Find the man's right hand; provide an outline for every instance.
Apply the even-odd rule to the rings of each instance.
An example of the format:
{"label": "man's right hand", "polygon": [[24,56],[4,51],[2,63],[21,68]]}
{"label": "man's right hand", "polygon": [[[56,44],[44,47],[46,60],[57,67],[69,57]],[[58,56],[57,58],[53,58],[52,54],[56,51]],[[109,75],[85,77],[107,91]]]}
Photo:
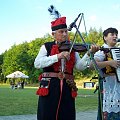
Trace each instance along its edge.
{"label": "man's right hand", "polygon": [[66,51],[64,51],[58,54],[57,55],[59,60],[62,59],[64,59],[69,60],[70,58],[70,53]]}

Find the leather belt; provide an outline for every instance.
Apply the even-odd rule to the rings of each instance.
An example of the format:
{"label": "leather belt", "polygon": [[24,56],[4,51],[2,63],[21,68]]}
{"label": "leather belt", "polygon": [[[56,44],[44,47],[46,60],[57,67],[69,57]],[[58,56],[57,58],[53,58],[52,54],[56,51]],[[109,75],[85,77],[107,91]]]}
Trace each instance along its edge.
{"label": "leather belt", "polygon": [[67,79],[74,80],[74,76],[69,74],[65,74],[61,72],[57,73],[51,72],[44,72],[43,74],[42,72],[42,77],[56,77],[60,79],[65,79],[63,78]]}

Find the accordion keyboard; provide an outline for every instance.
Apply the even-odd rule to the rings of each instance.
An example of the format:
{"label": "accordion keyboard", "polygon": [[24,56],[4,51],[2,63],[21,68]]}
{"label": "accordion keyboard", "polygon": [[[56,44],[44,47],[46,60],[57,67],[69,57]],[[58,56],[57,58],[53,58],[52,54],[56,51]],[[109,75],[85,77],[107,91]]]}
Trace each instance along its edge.
{"label": "accordion keyboard", "polygon": [[[115,60],[120,61],[120,48],[111,48],[111,53],[114,61]],[[120,68],[119,66],[116,70],[116,75],[119,83],[120,81]]]}

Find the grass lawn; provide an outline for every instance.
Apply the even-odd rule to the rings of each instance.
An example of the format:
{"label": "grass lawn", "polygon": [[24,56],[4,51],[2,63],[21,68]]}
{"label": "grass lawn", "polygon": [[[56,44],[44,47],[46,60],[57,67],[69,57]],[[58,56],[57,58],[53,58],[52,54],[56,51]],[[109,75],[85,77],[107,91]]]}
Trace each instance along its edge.
{"label": "grass lawn", "polygon": [[[9,115],[14,115],[31,114],[36,114],[37,109],[37,105],[38,97],[35,93],[36,93],[37,88],[26,88],[25,86],[25,89],[16,89],[14,90],[9,87],[11,86],[4,85],[0,85],[0,116]],[[97,108],[97,92],[95,95],[93,92],[94,90],[83,89],[79,89],[78,96],[76,100],[76,107],[77,111],[81,111],[96,110]]]}
{"label": "grass lawn", "polygon": [[79,89],[78,93],[78,97],[76,99],[76,107],[77,111],[86,111],[93,110],[97,110],[98,103],[98,99],[97,95],[98,97],[97,91],[94,95],[93,91],[94,93],[94,89]]}

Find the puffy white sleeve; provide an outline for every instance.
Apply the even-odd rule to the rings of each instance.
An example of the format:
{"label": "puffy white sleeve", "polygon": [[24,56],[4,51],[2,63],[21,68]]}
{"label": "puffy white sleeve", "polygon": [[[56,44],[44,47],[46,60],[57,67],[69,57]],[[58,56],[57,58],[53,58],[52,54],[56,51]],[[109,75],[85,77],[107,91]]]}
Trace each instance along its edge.
{"label": "puffy white sleeve", "polygon": [[76,60],[75,68],[82,71],[82,70],[86,69],[90,62],[90,57],[86,54],[81,58],[80,59],[79,53],[75,52],[75,56]]}
{"label": "puffy white sleeve", "polygon": [[99,51],[94,54],[94,58],[95,60],[104,61],[105,57],[105,56],[104,52],[99,50]]}
{"label": "puffy white sleeve", "polygon": [[45,45],[42,45],[38,54],[36,58],[35,59],[34,64],[35,68],[38,68],[36,69],[47,67],[53,64],[53,63],[58,62],[57,53],[56,55],[48,56],[47,55],[47,51],[45,47]]}

